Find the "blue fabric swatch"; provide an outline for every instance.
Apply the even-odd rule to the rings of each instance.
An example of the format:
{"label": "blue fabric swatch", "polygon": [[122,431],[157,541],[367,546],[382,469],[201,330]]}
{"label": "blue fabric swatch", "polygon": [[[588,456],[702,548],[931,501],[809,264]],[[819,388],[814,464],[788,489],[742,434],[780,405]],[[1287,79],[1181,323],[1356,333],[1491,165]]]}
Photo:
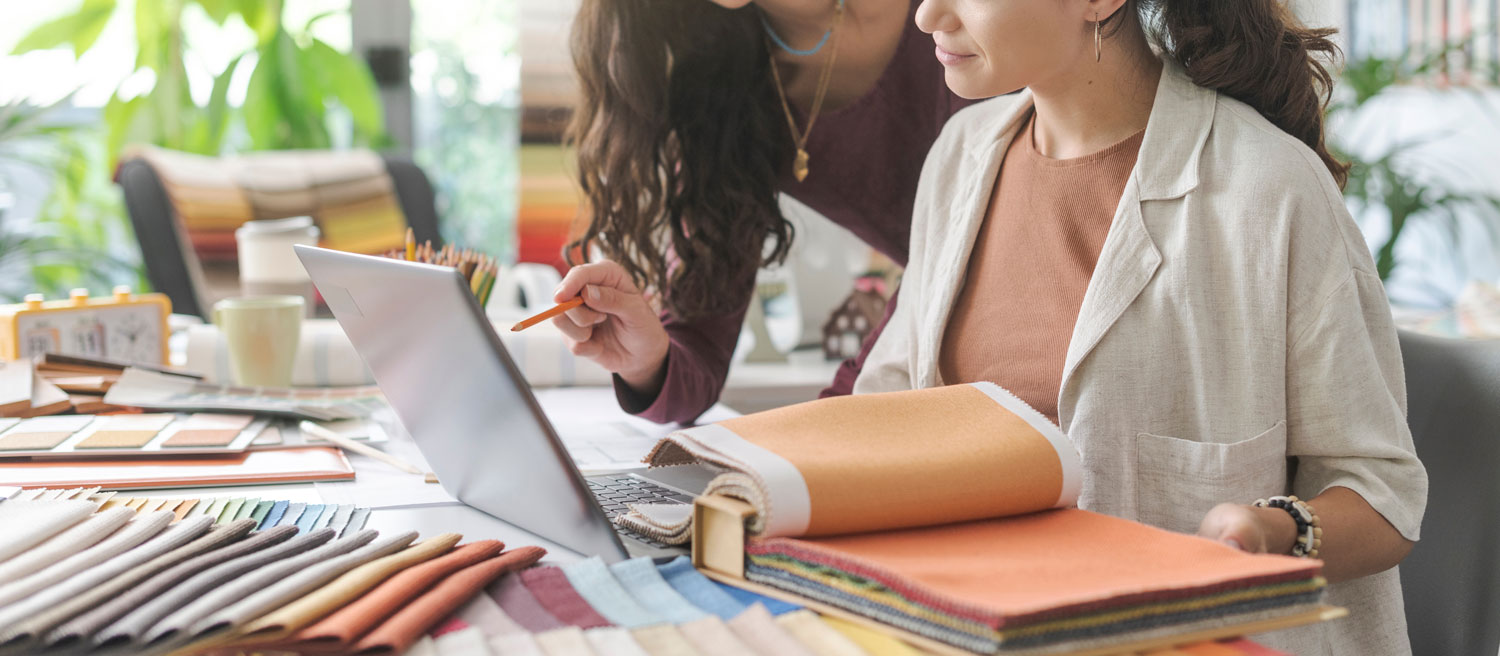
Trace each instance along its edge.
{"label": "blue fabric swatch", "polygon": [[717,586],[693,567],[690,559],[685,556],[679,556],[673,560],[657,566],[658,571],[672,588],[701,610],[727,620],[734,618],[748,607]]}
{"label": "blue fabric swatch", "polygon": [[321,504],[308,504],[302,514],[297,521],[296,525],[299,530],[299,534],[304,534],[312,531],[315,524],[328,506]]}
{"label": "blue fabric swatch", "polygon": [[576,591],[601,615],[614,624],[628,628],[637,628],[666,622],[665,618],[656,615],[641,605],[621,584],[598,555],[590,558],[566,564],[561,569]]}
{"label": "blue fabric swatch", "polygon": [[272,527],[277,526],[289,507],[289,501],[276,501],[257,527],[257,530],[265,530]]}
{"label": "blue fabric swatch", "polygon": [[303,503],[294,502],[289,504],[284,513],[277,523],[278,526],[283,525],[295,525],[307,506],[307,504]]}
{"label": "blue fabric swatch", "polygon": [[651,559],[642,557],[615,563],[609,566],[610,571],[628,592],[645,608],[675,624],[685,623],[704,618],[706,614],[673,589],[659,573]]}
{"label": "blue fabric swatch", "polygon": [[780,615],[801,609],[800,606],[745,590],[719,582],[713,580],[714,584],[738,601],[748,606],[757,603],[763,604],[773,616]]}

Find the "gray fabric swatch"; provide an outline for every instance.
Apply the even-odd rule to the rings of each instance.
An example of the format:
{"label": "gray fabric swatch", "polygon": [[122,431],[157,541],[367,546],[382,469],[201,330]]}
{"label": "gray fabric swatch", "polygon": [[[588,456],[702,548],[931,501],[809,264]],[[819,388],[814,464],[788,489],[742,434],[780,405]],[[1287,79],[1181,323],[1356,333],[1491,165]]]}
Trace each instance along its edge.
{"label": "gray fabric swatch", "polygon": [[[157,557],[183,546],[207,532],[212,524],[210,518],[197,518],[181,522],[161,532],[143,543],[116,556],[104,559],[62,581],[42,589],[28,597],[0,609],[0,642],[6,641],[21,622],[81,594]],[[164,526],[176,517],[170,512],[148,514],[147,518],[156,518]]]}
{"label": "gray fabric swatch", "polygon": [[354,506],[349,504],[344,504],[339,506],[337,512],[333,515],[328,527],[336,531],[341,535],[345,533],[345,527],[348,525],[354,510]]}
{"label": "gray fabric swatch", "polygon": [[[0,564],[0,581],[13,581],[56,563],[103,540],[135,516],[135,512],[127,508],[118,507],[91,515],[41,543]],[[8,532],[11,527],[7,524],[1,524]]]}
{"label": "gray fabric swatch", "polygon": [[0,585],[0,606],[6,606],[66,579],[137,546],[158,534],[175,518],[171,512],[159,512],[135,518],[100,542],[30,575]]}
{"label": "gray fabric swatch", "polygon": [[371,510],[370,508],[356,508],[351,515],[348,523],[342,530],[341,535],[347,535],[363,529],[366,523]]}
{"label": "gray fabric swatch", "polygon": [[0,562],[6,561],[41,543],[60,532],[83,520],[95,511],[97,505],[89,501],[73,500],[36,501],[30,500],[12,500],[0,505],[0,526],[5,526],[6,530],[0,534]]}
{"label": "gray fabric swatch", "polygon": [[277,526],[288,525],[295,525],[307,507],[307,503],[290,503],[282,516],[278,521]]}
{"label": "gray fabric swatch", "polygon": [[[280,558],[259,563],[257,567],[232,580],[224,581],[193,599],[159,621],[141,636],[141,642],[154,648],[192,637],[187,630],[209,615],[294,573],[337,556],[350,552],[372,541],[378,533],[372,530],[334,541],[291,558]],[[305,537],[322,536],[323,542],[332,538],[333,532],[328,529],[307,533]]]}
{"label": "gray fabric swatch", "polygon": [[392,554],[408,546],[417,536],[417,532],[411,531],[386,539],[377,541],[351,552],[302,569],[215,612],[192,626],[189,631],[194,636],[215,633],[224,629],[239,626],[310,592],[350,569],[380,557]]}
{"label": "gray fabric swatch", "polygon": [[212,527],[207,533],[188,543],[132,568],[122,574],[33,616],[17,627],[1,643],[8,645],[12,641],[33,641],[63,622],[98,606],[122,593],[149,577],[170,567],[206,552],[214,550],[244,537],[255,525],[254,521],[243,520],[223,526]]}
{"label": "gray fabric swatch", "polygon": [[242,574],[280,559],[305,552],[331,539],[331,534],[312,534],[286,539],[296,533],[295,527],[276,528],[261,534],[276,536],[273,542],[263,547],[199,571],[180,583],[139,601],[141,605],[126,613],[108,627],[93,637],[96,645],[122,642],[133,645],[157,621],[194,600],[207,591],[233,580]]}

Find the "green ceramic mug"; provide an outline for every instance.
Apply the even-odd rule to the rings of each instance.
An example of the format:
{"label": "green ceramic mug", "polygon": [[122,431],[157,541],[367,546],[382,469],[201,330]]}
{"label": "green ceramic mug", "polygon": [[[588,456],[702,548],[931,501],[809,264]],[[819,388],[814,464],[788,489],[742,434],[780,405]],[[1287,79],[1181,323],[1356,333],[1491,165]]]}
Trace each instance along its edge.
{"label": "green ceramic mug", "polygon": [[214,305],[213,320],[223,335],[228,348],[230,369],[236,385],[266,387],[289,387],[299,342],[301,324],[304,311],[304,299],[299,296],[252,296],[224,299]]}

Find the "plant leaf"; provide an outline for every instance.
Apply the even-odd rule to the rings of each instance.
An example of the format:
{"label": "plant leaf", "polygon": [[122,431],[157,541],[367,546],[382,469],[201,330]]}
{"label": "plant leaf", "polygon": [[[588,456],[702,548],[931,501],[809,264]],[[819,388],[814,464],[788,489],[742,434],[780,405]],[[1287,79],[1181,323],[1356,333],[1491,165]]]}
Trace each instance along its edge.
{"label": "plant leaf", "polygon": [[372,74],[366,64],[354,56],[340,52],[321,40],[314,39],[307,51],[311,64],[320,74],[326,87],[335,99],[349,111],[353,120],[356,133],[365,137],[367,141],[373,141],[384,134],[383,114],[377,87]]}
{"label": "plant leaf", "polygon": [[96,40],[115,9],[115,0],[87,0],[78,11],[46,22],[36,27],[19,41],[10,54],[20,54],[31,51],[52,49],[67,44],[72,44],[76,57],[81,56]]}
{"label": "plant leaf", "polygon": [[216,24],[222,26],[233,12],[236,8],[230,0],[194,0]]}

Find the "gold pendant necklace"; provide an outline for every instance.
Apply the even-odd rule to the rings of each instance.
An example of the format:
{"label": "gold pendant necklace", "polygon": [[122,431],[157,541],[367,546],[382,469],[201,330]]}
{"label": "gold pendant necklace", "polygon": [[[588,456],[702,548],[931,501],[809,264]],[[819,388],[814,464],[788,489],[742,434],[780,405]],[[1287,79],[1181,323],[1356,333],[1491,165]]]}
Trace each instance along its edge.
{"label": "gold pendant necklace", "polygon": [[844,15],[844,2],[840,0],[836,6],[836,13],[832,30],[832,40],[830,53],[820,74],[818,85],[805,130],[799,131],[785,94],[782,81],[773,54],[770,62],[775,84],[796,148],[796,155],[793,165],[793,175],[798,182],[802,182],[808,176],[810,156],[805,148],[808,137],[820,112],[830,82],[838,47],[839,37],[838,30]]}

